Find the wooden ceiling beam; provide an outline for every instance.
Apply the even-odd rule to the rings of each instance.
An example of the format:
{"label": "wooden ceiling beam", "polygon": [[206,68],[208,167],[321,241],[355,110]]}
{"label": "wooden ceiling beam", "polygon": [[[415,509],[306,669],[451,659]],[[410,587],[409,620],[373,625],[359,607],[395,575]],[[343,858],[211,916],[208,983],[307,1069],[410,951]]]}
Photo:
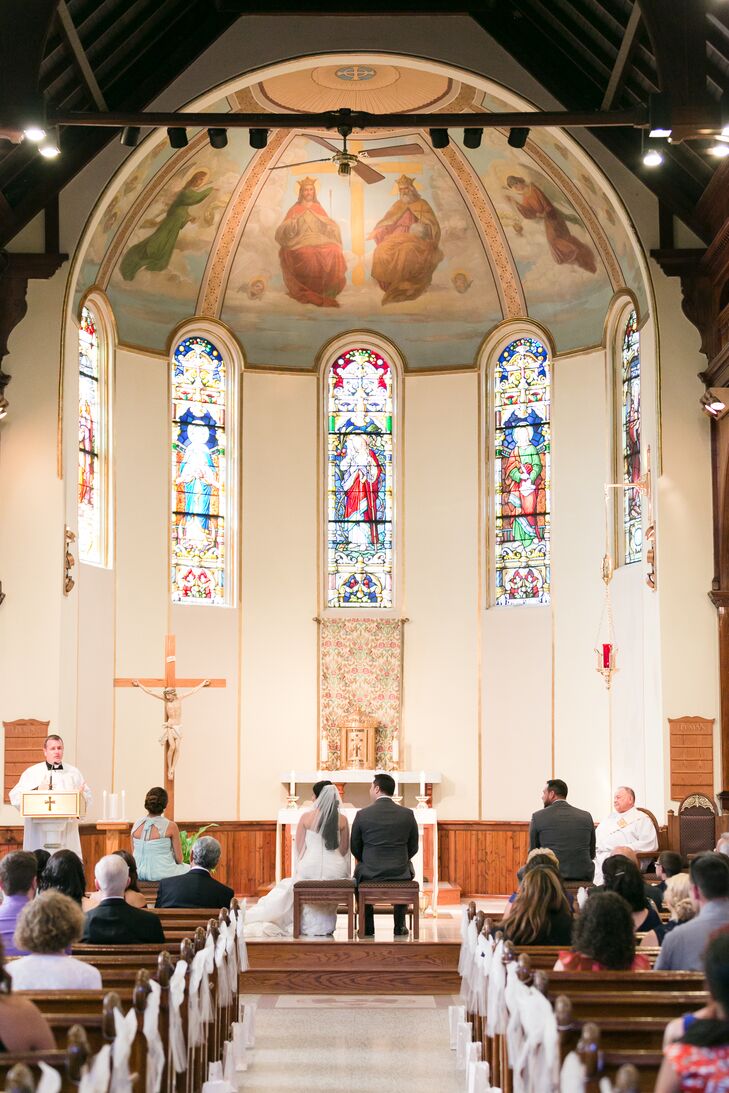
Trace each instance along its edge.
{"label": "wooden ceiling beam", "polygon": [[641,22],[641,10],[639,4],[634,0],[633,6],[606,89],[601,106],[603,110],[611,109],[625,78],[626,70],[632,59],[636,44],[637,35]]}
{"label": "wooden ceiling beam", "polygon": [[85,86],[97,108],[102,111],[107,111],[107,105],[92,68],[89,62],[72,19],[65,0],[58,0],[57,12],[62,33],[69,48],[80,76]]}

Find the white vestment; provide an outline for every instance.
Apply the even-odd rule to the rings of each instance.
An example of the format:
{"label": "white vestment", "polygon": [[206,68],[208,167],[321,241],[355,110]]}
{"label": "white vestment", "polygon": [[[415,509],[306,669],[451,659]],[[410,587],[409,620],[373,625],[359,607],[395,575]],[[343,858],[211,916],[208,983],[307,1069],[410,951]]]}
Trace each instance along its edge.
{"label": "white vestment", "polygon": [[[91,802],[92,796],[82,774],[76,767],[64,762],[62,770],[49,770],[44,760],[28,768],[22,773],[16,786],[11,789],[9,795],[10,803],[17,808],[21,807],[21,793],[39,788],[42,782],[52,776],[52,786],[54,791],[82,791],[87,804]],[[31,819],[25,819],[23,849],[27,851],[44,848],[42,830],[42,821]],[[78,821],[68,820],[61,830],[60,838],[61,848],[70,849],[82,858]]]}
{"label": "white vestment", "polygon": [[595,885],[602,884],[602,863],[619,846],[631,847],[636,853],[657,850],[658,844],[655,826],[648,816],[634,806],[622,814],[614,811],[598,825],[596,832]]}

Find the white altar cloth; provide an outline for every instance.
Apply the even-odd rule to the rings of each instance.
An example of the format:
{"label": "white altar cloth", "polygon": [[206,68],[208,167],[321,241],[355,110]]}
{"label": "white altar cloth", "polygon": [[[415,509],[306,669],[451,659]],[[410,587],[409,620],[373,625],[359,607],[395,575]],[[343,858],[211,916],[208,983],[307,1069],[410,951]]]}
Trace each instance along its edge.
{"label": "white altar cloth", "polygon": [[[435,914],[437,908],[438,886],[438,847],[437,814],[434,808],[412,809],[419,827],[419,850],[412,860],[415,871],[415,878],[423,890],[423,827],[432,827],[432,845],[433,849],[432,878],[433,893],[432,906]],[[290,828],[292,870],[295,875],[296,857],[296,830],[300,818],[308,809],[281,808],[277,816],[276,851],[276,883],[282,879],[282,834],[285,828]],[[358,809],[351,807],[345,807],[341,811],[347,817],[351,831],[351,826]],[[361,770],[351,773],[362,774]]]}
{"label": "white altar cloth", "polygon": [[[287,786],[293,780],[295,784],[312,785],[319,780],[328,779],[336,783],[353,783],[358,784],[371,782],[378,769],[360,769],[346,770],[291,771],[280,774],[280,781]],[[399,784],[419,784],[422,773],[425,784],[440,784],[442,780],[441,772],[423,771],[402,771],[398,770],[385,772],[391,774]]]}

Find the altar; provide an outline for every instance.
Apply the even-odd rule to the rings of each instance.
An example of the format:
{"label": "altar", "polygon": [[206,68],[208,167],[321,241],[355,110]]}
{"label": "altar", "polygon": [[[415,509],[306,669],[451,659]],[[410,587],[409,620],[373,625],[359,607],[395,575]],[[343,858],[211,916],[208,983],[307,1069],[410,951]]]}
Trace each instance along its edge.
{"label": "altar", "polygon": [[[330,771],[292,771],[281,775],[281,782],[287,786],[289,805],[278,810],[276,840],[276,882],[284,876],[293,876],[296,864],[296,830],[301,816],[312,807],[311,802],[299,808],[300,795],[296,793],[297,788],[309,787],[319,780],[328,779],[337,786],[343,799],[347,783],[364,784],[371,783],[376,770],[351,769]],[[426,883],[432,885],[431,906],[435,914],[437,908],[438,892],[438,847],[437,812],[432,806],[432,786],[441,782],[441,772],[388,771],[396,781],[395,799],[400,803],[399,790],[404,787],[414,786],[420,791],[417,795],[418,804],[413,810],[419,828],[419,849],[412,862],[422,894]],[[359,809],[345,804],[342,810],[348,821],[351,829],[354,818]]]}

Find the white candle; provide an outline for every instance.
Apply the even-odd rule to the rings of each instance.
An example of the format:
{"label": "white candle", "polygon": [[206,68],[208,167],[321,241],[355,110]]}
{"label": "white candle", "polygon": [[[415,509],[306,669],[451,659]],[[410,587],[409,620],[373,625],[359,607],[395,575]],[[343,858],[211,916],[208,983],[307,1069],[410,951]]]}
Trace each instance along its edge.
{"label": "white candle", "polygon": [[295,771],[292,769],[290,772],[290,778],[289,795],[293,797],[295,794]]}
{"label": "white candle", "polygon": [[102,812],[103,820],[106,821],[108,817],[107,812],[107,791],[103,789],[103,803]]}
{"label": "white candle", "polygon": [[327,762],[329,758],[328,740],[325,735],[321,739],[320,755],[322,762]]}
{"label": "white candle", "polygon": [[109,796],[109,812],[108,819],[115,822],[118,818],[118,794],[112,792]]}
{"label": "white candle", "polygon": [[120,819],[124,820],[126,815],[125,798],[125,790],[121,790],[121,814]]}
{"label": "white candle", "polygon": [[425,796],[425,772],[421,770],[420,773],[420,795],[421,797]]}
{"label": "white candle", "polygon": [[398,788],[398,777],[397,772],[394,772],[393,776],[395,784],[394,795],[394,796],[398,796],[399,791]]}
{"label": "white candle", "polygon": [[397,763],[399,760],[399,741],[397,737],[394,737],[392,743],[392,749],[391,753],[393,762]]}

